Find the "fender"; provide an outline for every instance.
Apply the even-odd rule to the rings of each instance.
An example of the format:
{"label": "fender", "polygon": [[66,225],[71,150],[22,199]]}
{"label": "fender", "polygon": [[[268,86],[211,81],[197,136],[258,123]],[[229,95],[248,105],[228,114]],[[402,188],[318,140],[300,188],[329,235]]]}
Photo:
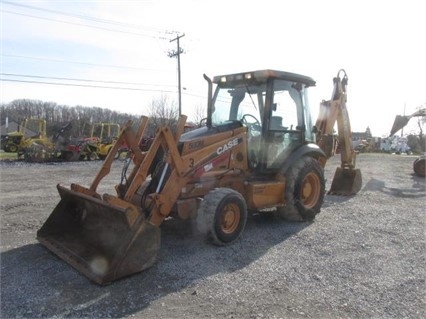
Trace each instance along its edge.
{"label": "fender", "polygon": [[291,154],[283,164],[280,171],[281,171],[284,175],[290,167],[295,161],[303,156],[308,155],[315,158],[323,157],[327,157],[326,156],[323,150],[317,145],[312,143],[309,143],[302,146],[293,152]]}

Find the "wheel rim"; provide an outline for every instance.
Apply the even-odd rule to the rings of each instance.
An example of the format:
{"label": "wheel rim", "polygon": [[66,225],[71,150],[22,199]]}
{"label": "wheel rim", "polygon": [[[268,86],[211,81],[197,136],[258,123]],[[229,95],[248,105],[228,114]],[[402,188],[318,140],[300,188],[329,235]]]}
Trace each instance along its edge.
{"label": "wheel rim", "polygon": [[221,215],[220,222],[220,226],[223,233],[227,234],[231,234],[236,231],[240,222],[241,214],[239,207],[235,204],[227,204],[224,208]]}
{"label": "wheel rim", "polygon": [[302,204],[307,208],[314,208],[317,203],[319,199],[321,190],[320,179],[315,173],[311,172],[304,178],[301,187],[301,197],[300,199]]}

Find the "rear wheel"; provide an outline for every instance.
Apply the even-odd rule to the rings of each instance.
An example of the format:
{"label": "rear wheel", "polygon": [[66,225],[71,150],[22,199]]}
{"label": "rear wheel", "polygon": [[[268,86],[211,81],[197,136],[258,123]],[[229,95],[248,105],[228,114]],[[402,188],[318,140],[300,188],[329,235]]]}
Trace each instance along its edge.
{"label": "rear wheel", "polygon": [[310,157],[302,157],[285,173],[286,181],[286,186],[285,195],[286,205],[278,209],[280,216],[286,219],[297,221],[313,220],[320,211],[323,202],[325,191],[325,184],[323,168],[321,166],[318,161]]}
{"label": "rear wheel", "polygon": [[245,200],[241,194],[229,188],[216,188],[206,195],[199,209],[199,214],[198,218],[202,220],[202,222],[207,230],[210,238],[215,245],[227,245],[237,240],[244,230],[247,219],[247,206]]}
{"label": "rear wheel", "polygon": [[416,175],[420,177],[425,177],[426,173],[426,157],[422,156],[415,160],[413,164],[413,169]]}
{"label": "rear wheel", "polygon": [[93,161],[97,159],[98,157],[96,153],[97,152],[91,152],[90,154],[89,152],[88,159],[88,160]]}
{"label": "rear wheel", "polygon": [[62,151],[61,154],[62,159],[65,161],[71,161],[71,160],[73,157],[73,152],[71,151]]}

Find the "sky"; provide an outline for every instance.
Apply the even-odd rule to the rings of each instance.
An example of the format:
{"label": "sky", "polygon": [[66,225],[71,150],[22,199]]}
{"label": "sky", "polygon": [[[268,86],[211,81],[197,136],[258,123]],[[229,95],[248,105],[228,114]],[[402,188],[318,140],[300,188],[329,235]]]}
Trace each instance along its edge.
{"label": "sky", "polygon": [[[412,114],[420,107],[426,107],[426,0],[386,0],[306,0],[302,1],[274,0],[253,1],[247,0],[136,0],[50,0],[0,0],[1,35],[0,60],[0,103],[8,103],[16,99],[32,99],[72,106],[96,106],[137,115],[149,115],[152,102],[163,97],[178,106],[178,58],[172,54],[177,52],[177,36],[181,50],[180,61],[182,96],[182,113],[193,119],[207,104],[207,83],[202,77],[263,69],[273,69],[298,73],[312,77],[317,85],[311,92],[310,103],[315,121],[321,101],[331,99],[334,78],[340,69],[345,69],[349,78],[347,105],[353,132],[364,132],[368,126],[375,137],[388,136],[396,115]],[[417,119],[413,119],[404,130],[406,134],[418,132]]]}

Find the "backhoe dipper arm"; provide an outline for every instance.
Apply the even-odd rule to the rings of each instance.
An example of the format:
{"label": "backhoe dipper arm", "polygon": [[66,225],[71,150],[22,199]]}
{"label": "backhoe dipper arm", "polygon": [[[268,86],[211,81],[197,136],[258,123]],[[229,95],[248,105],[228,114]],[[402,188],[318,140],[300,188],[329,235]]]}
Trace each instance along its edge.
{"label": "backhoe dipper arm", "polygon": [[[323,101],[320,105],[320,109],[319,116],[316,123],[316,133],[317,143],[323,150],[328,158],[334,155],[335,144],[333,134],[333,128],[337,120],[338,132],[338,140],[341,157],[341,166],[337,168],[328,194],[341,195],[354,195],[362,188],[362,178],[360,170],[355,168],[355,152],[352,146],[352,135],[348,112],[346,106],[347,97],[346,90],[348,79],[345,71],[341,69],[333,80],[334,86],[331,100],[327,101]],[[343,72],[343,78],[339,77],[341,72]],[[325,167],[325,160],[323,164]]]}
{"label": "backhoe dipper arm", "polygon": [[[346,88],[348,80],[346,73],[342,68],[333,80],[334,86],[331,100],[327,101],[323,101],[320,105],[320,112],[316,123],[317,133],[316,132],[317,143],[324,151],[328,157],[332,157],[334,148],[333,128],[337,120],[338,132],[338,139],[341,155],[341,164],[342,168],[355,166],[355,153],[352,146],[352,134],[348,112],[346,106],[347,97]],[[344,74],[343,78],[339,77],[342,71]]]}

